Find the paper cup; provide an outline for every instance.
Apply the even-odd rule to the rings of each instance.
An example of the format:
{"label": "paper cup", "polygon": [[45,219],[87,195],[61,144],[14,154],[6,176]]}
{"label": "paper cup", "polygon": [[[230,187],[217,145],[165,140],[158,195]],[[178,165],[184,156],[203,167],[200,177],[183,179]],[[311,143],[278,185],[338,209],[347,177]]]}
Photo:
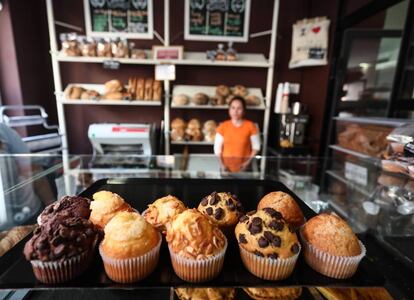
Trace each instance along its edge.
{"label": "paper cup", "polygon": [[169,246],[170,255],[174,271],[178,277],[185,281],[190,282],[201,282],[208,281],[214,278],[221,272],[223,265],[226,251],[227,247],[227,239],[225,239],[225,244],[221,252],[213,256],[203,259],[191,259],[175,254]]}
{"label": "paper cup", "polygon": [[336,256],[320,250],[316,248],[306,241],[301,234],[302,243],[304,248],[304,254],[305,260],[310,267],[316,271],[326,276],[338,279],[344,279],[352,277],[355,273],[357,269],[360,262],[366,253],[366,249],[360,240],[359,243],[361,250],[361,254],[356,256]]}
{"label": "paper cup", "polygon": [[123,259],[118,259],[109,257],[104,254],[100,244],[99,251],[103,261],[106,274],[112,280],[119,283],[126,283],[135,282],[141,280],[151,274],[158,264],[160,247],[162,239],[159,233],[159,241],[157,245],[151,250],[147,253],[141,256],[131,258]]}
{"label": "paper cup", "polygon": [[295,265],[300,253],[300,251],[293,256],[285,259],[281,258],[275,259],[263,257],[258,256],[244,249],[239,245],[240,252],[241,258],[245,267],[255,276],[267,280],[281,280],[286,278],[290,276],[294,269]]}
{"label": "paper cup", "polygon": [[38,260],[30,260],[35,277],[40,281],[47,284],[54,283],[60,283],[72,280],[73,279],[78,276],[86,270],[89,266],[93,258],[98,237],[96,237],[91,248],[88,250],[76,256],[60,261],[48,261],[46,262]]}

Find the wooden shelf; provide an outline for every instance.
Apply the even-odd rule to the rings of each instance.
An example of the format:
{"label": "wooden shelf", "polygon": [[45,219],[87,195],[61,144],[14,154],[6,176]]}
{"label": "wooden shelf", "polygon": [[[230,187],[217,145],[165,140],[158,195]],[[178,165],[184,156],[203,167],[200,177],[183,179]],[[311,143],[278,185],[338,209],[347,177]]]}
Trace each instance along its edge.
{"label": "wooden shelf", "polygon": [[152,65],[168,63],[177,65],[206,66],[215,66],[238,67],[269,68],[272,64],[265,57],[263,54],[246,53],[238,54],[238,61],[217,61],[207,60],[205,52],[184,52],[184,57],[180,60],[162,60],[152,59],[151,51],[147,51],[147,55],[148,59],[117,58],[103,57],[66,56],[61,51],[56,54],[57,61],[62,62],[94,63],[102,63],[105,61],[112,60],[120,62],[122,64],[135,64]]}
{"label": "wooden shelf", "polygon": [[[176,95],[183,94],[187,95],[190,99],[194,94],[202,92],[212,98],[215,94],[216,86],[208,86],[186,85],[177,85],[173,87],[172,98]],[[206,109],[227,110],[229,105],[197,105],[190,103],[187,105],[177,105],[171,102],[171,109]],[[249,94],[257,96],[261,100],[261,104],[257,106],[247,106],[247,110],[265,110],[264,97],[260,88],[248,88]]]}
{"label": "wooden shelf", "polygon": [[83,99],[68,99],[65,97],[67,90],[73,86],[77,86],[81,87],[85,89],[89,89],[94,90],[100,93],[101,95],[104,94],[104,85],[100,84],[93,84],[75,83],[73,84],[69,84],[66,88],[62,95],[58,96],[58,102],[68,105],[113,105],[136,106],[161,106],[161,101],[147,100],[115,100],[99,99],[95,100]]}
{"label": "wooden shelf", "polygon": [[388,118],[366,117],[334,117],[333,119],[337,121],[349,122],[363,124],[382,125],[386,126],[397,127],[411,121],[406,119]]}

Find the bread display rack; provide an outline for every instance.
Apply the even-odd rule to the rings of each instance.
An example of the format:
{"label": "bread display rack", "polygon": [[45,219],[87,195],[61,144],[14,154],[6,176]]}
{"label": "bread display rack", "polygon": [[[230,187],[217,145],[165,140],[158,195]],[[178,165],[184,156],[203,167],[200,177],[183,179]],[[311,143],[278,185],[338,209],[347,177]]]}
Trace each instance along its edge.
{"label": "bread display rack", "polygon": [[[268,131],[270,115],[271,98],[273,87],[274,66],[276,47],[276,41],[279,6],[279,0],[274,0],[271,28],[267,31],[256,33],[251,37],[270,34],[270,44],[268,57],[261,53],[238,53],[237,61],[212,61],[206,58],[206,52],[185,51],[182,59],[174,60],[164,60],[152,58],[150,51],[146,50],[147,59],[94,57],[82,56],[67,56],[58,48],[53,7],[53,0],[46,0],[51,54],[56,100],[58,118],[62,141],[63,154],[68,154],[68,148],[65,109],[65,105],[112,105],[135,106],[163,106],[164,116],[163,120],[164,126],[165,154],[170,154],[170,109],[227,109],[226,105],[218,106],[192,107],[182,107],[171,105],[172,94],[181,88],[192,89],[197,86],[183,86],[177,85],[172,92],[170,81],[163,81],[163,101],[98,100],[89,100],[68,99],[64,97],[64,87],[62,86],[61,63],[88,63],[102,64],[109,60],[121,64],[149,65],[172,64],[176,66],[198,66],[244,68],[260,68],[267,71],[265,94],[259,89],[252,88],[251,91],[261,99],[261,105],[247,108],[263,111],[262,132],[262,154],[265,155],[268,141]],[[171,13],[170,0],[164,0],[164,34],[162,42],[164,46],[170,46],[170,17]],[[194,142],[193,145],[207,144],[211,146],[211,142]],[[174,144],[190,145],[192,142],[179,142]],[[91,86],[87,83],[79,83],[83,86]],[[94,86],[97,90],[101,86]]]}

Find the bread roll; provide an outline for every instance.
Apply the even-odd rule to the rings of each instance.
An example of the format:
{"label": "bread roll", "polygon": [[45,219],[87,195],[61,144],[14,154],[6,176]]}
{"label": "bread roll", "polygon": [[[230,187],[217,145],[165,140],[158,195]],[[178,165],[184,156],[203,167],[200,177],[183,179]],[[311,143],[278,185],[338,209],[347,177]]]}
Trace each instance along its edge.
{"label": "bread roll", "polygon": [[141,78],[137,80],[136,87],[136,98],[139,100],[144,100],[145,96],[145,80]]}
{"label": "bread roll", "polygon": [[145,82],[145,90],[144,99],[147,100],[152,100],[153,98],[153,79],[146,79]]}
{"label": "bread roll", "polygon": [[123,90],[123,86],[121,82],[119,80],[115,79],[113,80],[111,80],[105,83],[105,93],[117,92],[121,92]]}
{"label": "bread roll", "polygon": [[181,94],[177,95],[175,95],[172,100],[173,104],[178,105],[187,105],[189,103],[189,99],[187,95]]}

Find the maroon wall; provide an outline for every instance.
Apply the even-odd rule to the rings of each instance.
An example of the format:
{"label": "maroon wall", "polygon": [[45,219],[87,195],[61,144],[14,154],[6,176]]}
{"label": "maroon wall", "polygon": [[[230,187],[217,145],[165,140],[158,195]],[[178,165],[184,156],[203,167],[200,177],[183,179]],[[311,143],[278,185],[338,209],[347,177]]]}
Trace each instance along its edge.
{"label": "maroon wall", "polygon": [[[308,138],[315,154],[319,151],[319,138],[323,117],[325,96],[328,78],[328,66],[303,68],[292,70],[288,69],[291,47],[292,24],[299,19],[324,15],[331,19],[331,42],[339,0],[321,3],[315,0],[306,1],[292,0],[288,1],[280,1],[280,6],[274,84],[276,90],[277,83],[287,81],[301,83],[301,91],[298,99],[308,106],[311,116],[311,122]],[[142,107],[88,106],[71,106],[65,108],[70,151],[74,153],[87,153],[92,150],[86,135],[88,125],[93,122],[159,122],[163,116],[163,107]],[[211,85],[224,84],[231,85],[238,84],[265,89],[267,68],[234,68],[195,66],[178,66],[176,84]],[[116,78],[126,81],[130,76],[153,76],[153,66],[137,65],[122,65],[120,70],[103,70],[100,64],[60,63],[63,87],[68,83],[77,82],[102,83],[109,79]],[[171,1],[171,40],[171,44],[184,45],[184,49],[190,51],[203,51],[216,48],[217,43],[188,41],[183,40],[183,22],[184,0]],[[60,0],[54,2],[55,19],[84,28],[83,0]],[[273,6],[273,0],[252,0],[250,33],[258,32],[271,29]],[[47,78],[46,82],[37,81],[36,63],[25,70],[25,76],[32,78],[37,85],[38,93],[50,94],[54,90],[50,87],[53,82],[50,66],[50,59],[43,56],[48,51],[42,47],[38,48],[44,53],[39,60],[46,66],[39,72]],[[263,53],[267,57],[270,44],[270,35],[252,39],[247,43],[239,43],[235,45],[239,52]],[[194,116],[202,119],[215,118],[218,122],[228,117],[225,111],[202,111],[172,110],[172,117],[179,116],[187,118]],[[154,27],[163,36],[163,0],[154,0]],[[47,44],[47,28],[37,23],[36,29],[42,31],[37,34],[43,45]],[[42,20],[40,24],[46,22],[45,9],[44,5],[38,8],[33,7],[33,13]],[[51,114],[56,112],[55,102],[51,103],[46,96],[41,102]],[[136,42],[138,47],[149,48],[154,44],[161,44],[157,40],[151,41],[140,40]],[[263,112],[249,112],[248,117],[261,124]],[[274,133],[274,122],[272,114],[269,142],[275,142]],[[15,10],[13,18],[32,19],[24,13]],[[23,22],[21,20],[19,34],[25,36]],[[57,25],[57,34],[69,31]],[[175,147],[173,151],[182,151],[181,147]],[[33,3],[43,3],[43,0],[34,0]],[[15,0],[20,4],[27,1]],[[23,51],[18,58],[24,56]]]}

